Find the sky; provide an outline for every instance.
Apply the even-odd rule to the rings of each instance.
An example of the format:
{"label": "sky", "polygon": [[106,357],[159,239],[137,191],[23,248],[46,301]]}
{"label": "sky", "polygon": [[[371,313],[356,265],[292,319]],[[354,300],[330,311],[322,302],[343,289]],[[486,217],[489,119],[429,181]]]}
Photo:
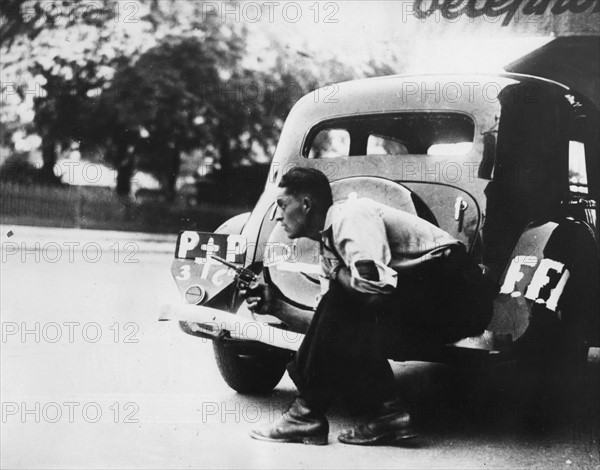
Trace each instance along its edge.
{"label": "sky", "polygon": [[[531,17],[523,18],[516,15],[509,26],[502,26],[503,17],[493,18],[482,17],[474,20],[463,14],[458,20],[448,21],[438,13],[425,20],[419,20],[414,15],[414,4],[412,0],[350,1],[270,2],[276,5],[263,10],[260,25],[261,29],[286,42],[293,48],[300,49],[307,45],[310,49],[321,49],[325,53],[333,50],[345,61],[360,62],[371,56],[385,55],[391,52],[406,58],[409,73],[460,72],[498,72],[505,65],[548,42],[553,39],[548,20],[542,17]],[[239,19],[253,19],[251,7],[240,8]],[[225,18],[232,19],[225,11],[221,11]]]}

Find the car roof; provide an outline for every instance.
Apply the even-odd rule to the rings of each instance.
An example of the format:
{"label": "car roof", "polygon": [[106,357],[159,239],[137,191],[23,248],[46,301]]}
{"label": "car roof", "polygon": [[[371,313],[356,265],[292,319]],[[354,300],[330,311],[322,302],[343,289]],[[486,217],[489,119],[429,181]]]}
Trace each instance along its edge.
{"label": "car roof", "polygon": [[452,74],[396,75],[356,80],[326,85],[302,97],[293,108],[287,118],[274,157],[274,162],[287,162],[302,159],[300,152],[307,133],[316,125],[327,120],[345,117],[400,112],[416,112],[441,111],[469,114],[474,119],[476,135],[485,132],[494,126],[500,113],[499,92],[509,85],[521,83],[535,83],[534,90],[543,88],[552,91],[558,96],[563,96],[570,91],[565,85],[546,79],[520,74],[503,73],[501,74]]}
{"label": "car roof", "polygon": [[[545,79],[519,74],[502,73],[498,74],[453,74],[397,75],[349,81],[322,87],[301,98],[293,108],[286,120],[272,163],[272,176],[267,187],[276,185],[278,177],[293,165],[317,167],[332,180],[351,176],[370,174],[396,180],[406,180],[407,173],[402,174],[403,163],[417,162],[420,166],[424,160],[416,155],[396,156],[360,156],[329,159],[308,159],[303,156],[303,147],[311,130],[325,121],[356,116],[411,112],[453,112],[465,114],[472,118],[475,126],[473,147],[466,154],[459,156],[428,157],[427,163],[438,164],[444,167],[457,164],[469,168],[479,165],[484,148],[484,136],[497,127],[501,109],[499,93],[508,86],[523,83],[535,84],[525,91],[540,91],[544,97],[551,96],[563,99],[571,91],[565,85]],[[462,179],[455,184],[464,187],[479,186],[478,179],[465,172]],[[409,178],[419,181],[422,175],[418,174]],[[336,171],[328,172],[332,167]]]}
{"label": "car roof", "polygon": [[437,74],[415,75],[396,75],[355,80],[326,85],[304,96],[294,107],[289,117],[296,119],[299,114],[308,125],[323,118],[354,114],[416,110],[449,110],[469,113],[483,102],[494,101],[501,89],[510,84],[521,82],[533,82],[541,86],[559,89],[563,93],[570,91],[567,86],[551,80],[520,74],[502,73],[504,74]]}

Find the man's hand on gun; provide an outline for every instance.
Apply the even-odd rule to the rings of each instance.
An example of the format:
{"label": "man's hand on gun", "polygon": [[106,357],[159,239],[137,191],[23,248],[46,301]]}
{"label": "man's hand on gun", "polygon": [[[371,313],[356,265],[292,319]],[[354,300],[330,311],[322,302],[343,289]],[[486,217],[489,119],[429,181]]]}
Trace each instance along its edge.
{"label": "man's hand on gun", "polygon": [[251,287],[243,288],[239,290],[240,295],[246,300],[249,310],[256,314],[263,315],[272,314],[272,306],[274,299],[271,289],[267,284],[261,283],[256,283]]}

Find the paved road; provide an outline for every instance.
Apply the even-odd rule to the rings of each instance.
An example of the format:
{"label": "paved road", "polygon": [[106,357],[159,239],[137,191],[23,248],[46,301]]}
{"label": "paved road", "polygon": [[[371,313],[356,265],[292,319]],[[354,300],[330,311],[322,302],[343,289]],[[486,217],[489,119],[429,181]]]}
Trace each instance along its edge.
{"label": "paved road", "polygon": [[174,323],[155,321],[159,305],[178,297],[169,272],[172,236],[153,241],[142,235],[14,228],[10,239],[6,235],[8,228],[2,227],[3,259],[0,273],[2,338],[1,349],[1,397],[2,405],[1,468],[486,468],[599,468],[598,425],[598,362],[591,364],[588,395],[579,406],[583,416],[539,434],[527,431],[514,418],[508,393],[502,406],[481,405],[482,397],[458,398],[461,384],[454,369],[417,363],[395,364],[397,381],[415,400],[422,438],[408,447],[355,448],[337,443],[335,435],[352,421],[339,406],[331,414],[330,446],[312,447],[295,444],[280,445],[254,441],[246,433],[256,422],[274,420],[294,394],[293,385],[286,376],[269,397],[244,397],[230,390],[220,378],[212,354],[212,344],[183,334]]}

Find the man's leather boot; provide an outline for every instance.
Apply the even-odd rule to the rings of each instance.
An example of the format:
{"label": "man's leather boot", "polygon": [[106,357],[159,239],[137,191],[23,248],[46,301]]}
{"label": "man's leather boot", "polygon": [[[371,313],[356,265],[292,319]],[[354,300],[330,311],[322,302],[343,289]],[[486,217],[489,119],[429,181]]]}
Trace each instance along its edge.
{"label": "man's leather boot", "polygon": [[274,442],[300,442],[305,444],[318,445],[324,445],[328,443],[329,424],[324,414],[315,410],[310,405],[307,401],[298,397],[281,416],[277,421],[256,429],[250,430],[250,436],[255,439]]}
{"label": "man's leather boot", "polygon": [[365,423],[343,432],[338,437],[339,441],[346,444],[361,445],[375,445],[389,443],[394,441],[411,439],[418,436],[412,428],[410,415],[395,401],[388,401],[383,404],[376,416]]}

